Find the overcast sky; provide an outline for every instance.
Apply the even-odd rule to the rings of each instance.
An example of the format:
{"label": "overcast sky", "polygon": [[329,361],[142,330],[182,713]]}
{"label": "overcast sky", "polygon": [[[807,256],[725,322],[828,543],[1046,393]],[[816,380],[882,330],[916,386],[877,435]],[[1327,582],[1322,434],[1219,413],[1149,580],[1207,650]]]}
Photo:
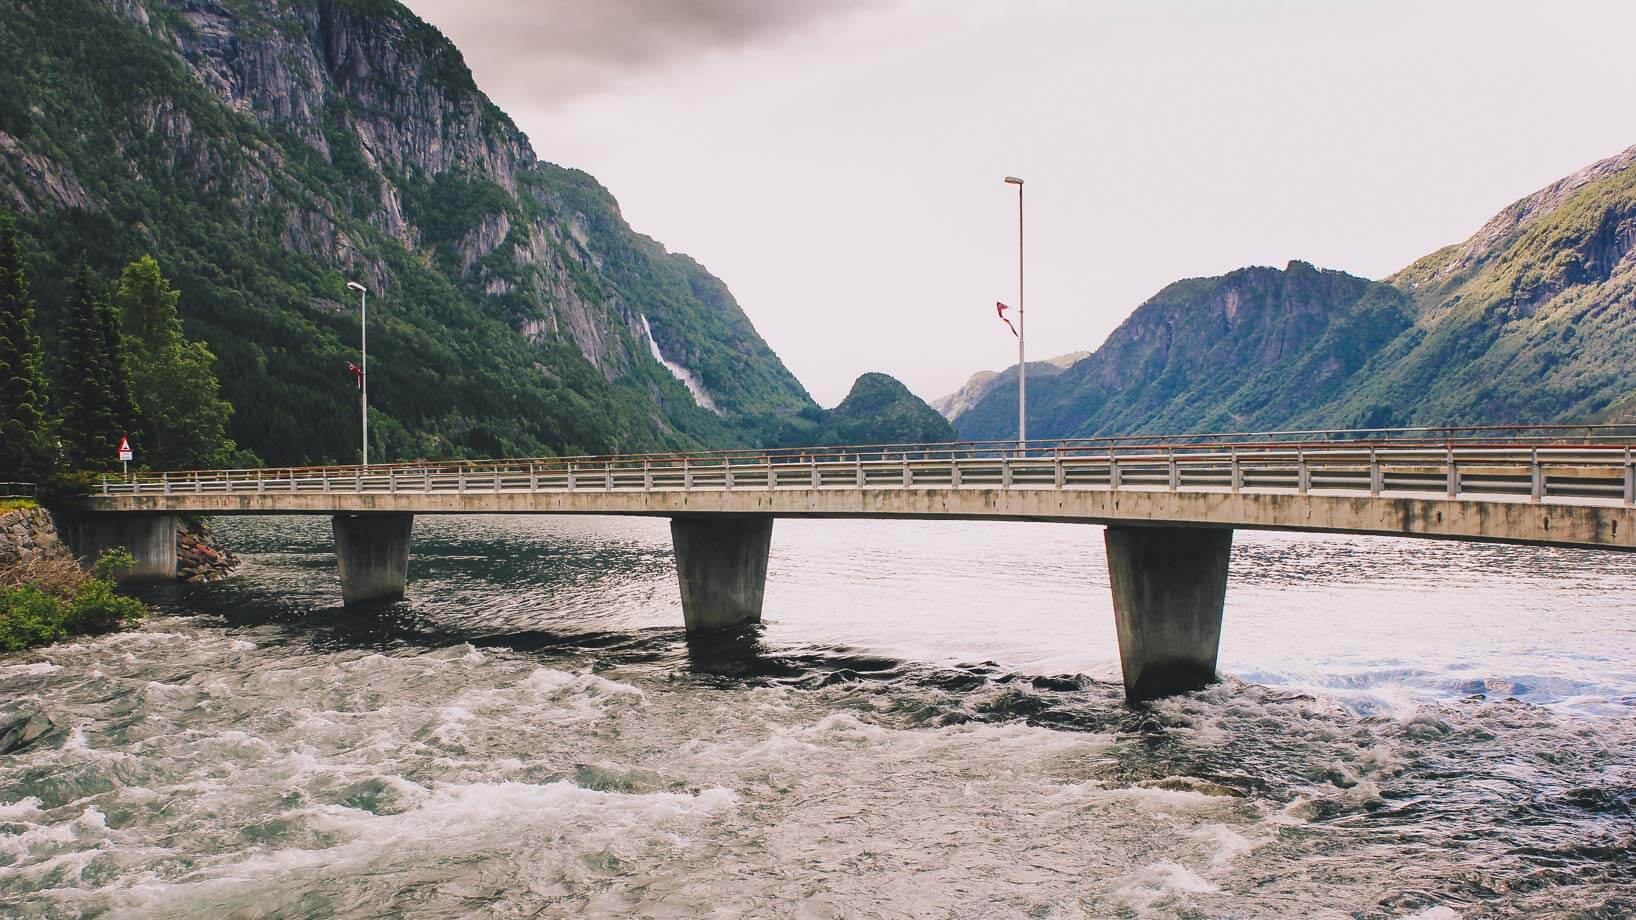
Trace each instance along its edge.
{"label": "overcast sky", "polygon": [[972,0],[405,0],[458,43],[482,87],[528,132],[541,158],[590,171],[614,192],[633,227],[695,257],[727,282],[759,330],[820,402],[833,406],[862,371],[888,371],[927,399],[952,391],[973,372],[1014,362],[1015,342],[994,317],[993,302],[1016,297],[1015,196],[1004,175],[1026,178],[1030,357],[1095,347],[1137,305],[1172,280],[1297,259],[1379,278],[1442,245],[1464,239],[1499,208],[1568,172],[1636,143],[1636,4],[1627,0],[1359,0],[1355,2]]}

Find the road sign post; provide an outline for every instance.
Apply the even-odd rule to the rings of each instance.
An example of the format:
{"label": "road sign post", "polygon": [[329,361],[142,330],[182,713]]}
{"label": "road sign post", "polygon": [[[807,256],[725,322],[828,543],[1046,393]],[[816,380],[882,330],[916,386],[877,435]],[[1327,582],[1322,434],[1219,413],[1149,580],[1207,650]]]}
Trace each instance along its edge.
{"label": "road sign post", "polygon": [[128,479],[129,475],[128,463],[135,458],[128,436],[122,435],[118,450],[118,459],[122,462],[124,469],[124,474]]}

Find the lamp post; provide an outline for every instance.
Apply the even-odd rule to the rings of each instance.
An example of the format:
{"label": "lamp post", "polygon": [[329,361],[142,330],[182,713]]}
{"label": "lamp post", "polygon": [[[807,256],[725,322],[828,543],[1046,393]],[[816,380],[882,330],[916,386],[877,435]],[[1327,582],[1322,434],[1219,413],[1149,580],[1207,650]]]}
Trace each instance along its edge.
{"label": "lamp post", "polygon": [[368,467],[367,375],[367,288],[356,282],[348,282],[347,287],[359,293],[361,298],[360,335],[361,354],[360,373],[361,450],[362,465]]}
{"label": "lamp post", "polygon": [[1027,433],[1026,418],[1025,318],[1023,256],[1023,179],[1007,175],[1004,181],[1017,187],[1018,199],[1018,289],[1017,313],[1018,365],[1018,433],[1019,449],[1026,450]]}

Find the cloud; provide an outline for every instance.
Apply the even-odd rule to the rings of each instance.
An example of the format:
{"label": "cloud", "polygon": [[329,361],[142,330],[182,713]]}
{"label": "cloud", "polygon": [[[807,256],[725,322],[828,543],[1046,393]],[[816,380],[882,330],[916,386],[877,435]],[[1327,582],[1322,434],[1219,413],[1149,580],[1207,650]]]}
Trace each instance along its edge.
{"label": "cloud", "polygon": [[659,71],[712,53],[742,49],[776,40],[861,8],[868,0],[404,0],[413,11],[448,34],[460,48],[481,83],[499,96],[527,92],[544,107],[606,90],[637,74]]}

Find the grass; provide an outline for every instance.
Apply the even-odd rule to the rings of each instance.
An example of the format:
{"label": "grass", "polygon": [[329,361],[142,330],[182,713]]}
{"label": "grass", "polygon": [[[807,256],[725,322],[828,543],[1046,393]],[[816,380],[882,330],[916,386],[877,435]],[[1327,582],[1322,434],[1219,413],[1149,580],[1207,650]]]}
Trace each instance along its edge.
{"label": "grass", "polygon": [[23,510],[32,510],[40,507],[35,500],[26,498],[0,498],[0,514]]}

